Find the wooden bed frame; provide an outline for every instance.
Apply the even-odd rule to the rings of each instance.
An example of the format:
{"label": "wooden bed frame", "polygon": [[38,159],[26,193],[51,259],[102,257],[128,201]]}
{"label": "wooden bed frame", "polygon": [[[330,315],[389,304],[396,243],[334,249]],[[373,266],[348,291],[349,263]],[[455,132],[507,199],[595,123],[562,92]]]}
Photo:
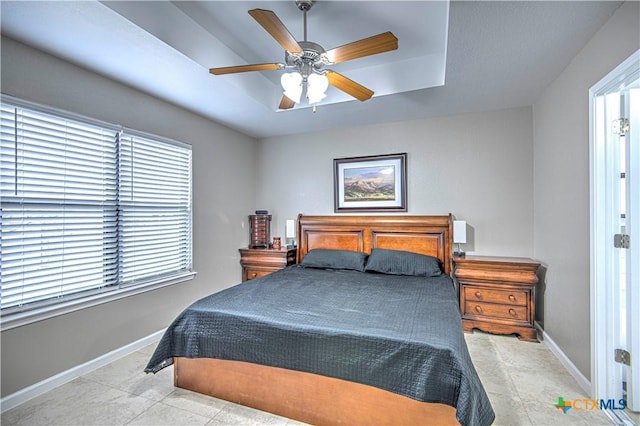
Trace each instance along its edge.
{"label": "wooden bed frame", "polygon": [[[422,402],[374,387],[319,375],[243,362],[204,358],[194,359],[174,358],[174,386],[194,391],[311,424],[362,425],[416,425],[421,424],[458,425],[455,415],[455,408],[444,404]],[[446,274],[452,274],[452,215],[442,216],[312,216],[298,215],[298,263],[302,260],[308,251],[317,248],[355,250],[370,253],[372,248],[383,248],[409,251],[438,257],[443,263]]]}

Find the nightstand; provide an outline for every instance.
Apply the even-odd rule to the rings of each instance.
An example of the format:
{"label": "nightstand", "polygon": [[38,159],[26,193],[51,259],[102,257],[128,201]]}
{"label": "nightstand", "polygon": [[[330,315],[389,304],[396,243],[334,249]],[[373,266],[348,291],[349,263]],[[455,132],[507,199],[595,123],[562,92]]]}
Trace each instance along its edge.
{"label": "nightstand", "polygon": [[518,334],[519,339],[534,342],[538,342],[534,321],[535,311],[535,288],[538,281],[536,272],[540,264],[528,258],[476,256],[454,257],[455,276],[459,284],[460,292],[460,306],[464,332],[471,332],[474,328],[495,334]]}
{"label": "nightstand", "polygon": [[274,249],[246,248],[239,249],[241,257],[240,262],[242,266],[242,282],[263,276],[288,266],[296,263],[296,257],[297,249],[284,249],[276,250]]}

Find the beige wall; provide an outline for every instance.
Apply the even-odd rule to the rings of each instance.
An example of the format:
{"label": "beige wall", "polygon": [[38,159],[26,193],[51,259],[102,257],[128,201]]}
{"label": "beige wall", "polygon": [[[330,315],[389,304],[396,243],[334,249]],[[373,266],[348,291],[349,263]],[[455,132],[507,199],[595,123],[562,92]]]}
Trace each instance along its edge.
{"label": "beige wall", "polygon": [[590,236],[589,205],[589,89],[640,47],[640,19],[639,2],[626,2],[581,51],[563,72],[540,96],[534,107],[534,255],[547,265],[546,281],[543,286],[545,302],[543,316],[545,330],[577,367],[585,377],[590,378],[590,323],[589,240]]}
{"label": "beige wall", "polygon": [[10,39],[2,38],[2,67],[1,84],[3,93],[192,144],[193,148],[194,230],[194,266],[198,273],[194,280],[25,326],[1,332],[2,397],[147,336],[167,326],[184,307],[199,297],[240,282],[241,276],[237,248],[248,244],[247,213],[255,209],[255,182],[257,177],[251,164],[256,164],[257,141],[211,121],[27,47]]}
{"label": "beige wall", "polygon": [[[489,255],[533,256],[533,206],[532,109],[525,107],[505,110],[385,124],[300,135],[261,139],[259,146],[257,206],[274,212],[272,235],[284,235],[284,221],[299,214],[334,214],[333,189],[333,158],[362,156],[407,152],[408,214],[453,214],[473,227],[466,251]],[[321,111],[316,115],[309,113],[309,120],[322,119]]]}

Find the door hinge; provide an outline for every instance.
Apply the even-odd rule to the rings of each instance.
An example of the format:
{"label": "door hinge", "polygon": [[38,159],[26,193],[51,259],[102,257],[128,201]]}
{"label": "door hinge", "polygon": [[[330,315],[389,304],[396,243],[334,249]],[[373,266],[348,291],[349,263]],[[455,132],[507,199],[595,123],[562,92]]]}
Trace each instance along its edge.
{"label": "door hinge", "polygon": [[615,134],[622,135],[628,133],[630,128],[629,123],[629,119],[627,118],[619,118],[621,119],[614,120],[612,123],[612,132]]}
{"label": "door hinge", "polygon": [[614,247],[616,248],[620,248],[629,249],[630,247],[630,236],[626,234],[615,234],[614,237]]}
{"label": "door hinge", "polygon": [[631,356],[629,352],[625,350],[621,349],[616,349],[615,352],[615,360],[617,363],[621,363],[625,365],[630,366],[631,358]]}

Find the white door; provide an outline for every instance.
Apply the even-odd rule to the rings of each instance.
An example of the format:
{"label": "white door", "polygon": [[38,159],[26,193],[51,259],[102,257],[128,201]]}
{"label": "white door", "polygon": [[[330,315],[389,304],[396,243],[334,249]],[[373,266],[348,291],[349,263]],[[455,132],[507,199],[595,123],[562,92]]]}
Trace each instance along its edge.
{"label": "white door", "polygon": [[590,119],[591,205],[592,373],[593,398],[597,399],[621,401],[610,413],[622,421],[628,418],[620,408],[626,406],[628,415],[638,418],[633,412],[640,412],[640,50],[591,89]]}

